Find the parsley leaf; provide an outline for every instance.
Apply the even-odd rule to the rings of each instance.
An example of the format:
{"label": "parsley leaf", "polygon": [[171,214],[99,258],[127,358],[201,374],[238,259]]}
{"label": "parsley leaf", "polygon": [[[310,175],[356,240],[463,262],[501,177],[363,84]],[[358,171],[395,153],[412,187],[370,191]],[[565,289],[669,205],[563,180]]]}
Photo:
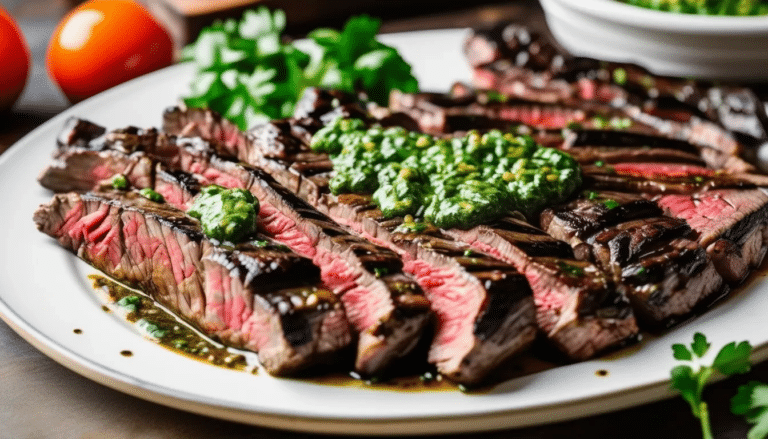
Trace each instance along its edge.
{"label": "parsley leaf", "polygon": [[[255,11],[246,11],[239,22],[232,19],[223,22],[218,22],[203,30],[195,43],[184,50],[184,57],[195,61],[197,72],[190,86],[190,95],[184,98],[186,106],[209,108],[223,115],[244,129],[257,123],[290,116],[293,110],[293,104],[297,98],[297,90],[303,83],[303,69],[309,64],[309,56],[291,45],[282,43],[282,35],[285,25],[285,15],[281,10],[271,13],[263,6]],[[291,105],[285,105],[286,99]]]}
{"label": "parsley leaf", "polygon": [[712,343],[708,343],[706,337],[700,333],[696,333],[693,338],[693,342],[691,345],[691,350],[696,356],[700,358],[704,356],[710,347]]}
{"label": "parsley leaf", "polygon": [[750,368],[750,362],[749,358],[752,348],[748,342],[744,341],[738,344],[732,342],[724,346],[717,355],[712,366],[720,372],[725,375],[743,374],[749,372]]}
{"label": "parsley leaf", "polygon": [[353,93],[364,92],[371,99],[382,105],[386,104],[391,90],[396,89],[406,92],[418,92],[418,84],[411,72],[411,68],[395,49],[375,40],[381,22],[366,15],[351,18],[342,31],[320,28],[310,33],[306,52],[293,44],[284,42],[285,14],[281,11],[270,12],[265,6],[258,9],[246,11],[239,22],[233,19],[215,23],[202,31],[196,42],[183,50],[183,59],[195,62],[197,72],[190,86],[190,94],[183,99],[188,107],[208,108],[221,114],[243,129],[268,120],[289,117],[305,88],[313,86],[335,89]]}
{"label": "parsley leaf", "polygon": [[745,385],[739,387],[737,394],[731,399],[731,410],[733,414],[744,416],[748,422],[755,424],[748,433],[747,439],[762,439],[768,435],[768,385],[761,383],[752,381]]}
{"label": "parsley leaf", "polygon": [[[683,398],[690,406],[693,415],[699,419],[704,439],[712,439],[712,435],[707,404],[703,399],[703,391],[710,378],[716,371],[726,375],[742,374],[748,372],[750,368],[749,356],[752,349],[751,345],[745,341],[738,343],[732,342],[724,346],[718,353],[710,366],[698,364],[708,352],[711,345],[703,334],[695,333],[690,348],[682,344],[674,344],[672,347],[674,358],[680,361],[692,362],[692,365],[678,365],[671,370],[671,388],[678,391]],[[744,408],[743,397],[735,404],[740,410]],[[766,402],[768,402],[768,394],[766,394]]]}
{"label": "parsley leaf", "polygon": [[679,344],[674,344],[672,347],[673,351],[673,355],[675,359],[683,361],[690,361],[694,358],[691,352],[685,345]]}

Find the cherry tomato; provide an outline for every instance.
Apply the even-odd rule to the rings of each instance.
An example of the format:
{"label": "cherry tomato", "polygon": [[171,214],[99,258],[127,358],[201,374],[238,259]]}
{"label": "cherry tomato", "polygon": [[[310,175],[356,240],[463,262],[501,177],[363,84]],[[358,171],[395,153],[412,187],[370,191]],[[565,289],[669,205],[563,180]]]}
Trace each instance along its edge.
{"label": "cherry tomato", "polygon": [[0,66],[0,111],[8,110],[17,99],[23,90],[29,73],[30,53],[23,36],[13,18],[0,6]]}
{"label": "cherry tomato", "polygon": [[49,44],[47,56],[48,71],[70,101],[77,102],[126,81],[171,64],[173,60],[173,44],[170,36],[140,4],[129,0],[91,0],[82,4],[70,12],[58,25]]}

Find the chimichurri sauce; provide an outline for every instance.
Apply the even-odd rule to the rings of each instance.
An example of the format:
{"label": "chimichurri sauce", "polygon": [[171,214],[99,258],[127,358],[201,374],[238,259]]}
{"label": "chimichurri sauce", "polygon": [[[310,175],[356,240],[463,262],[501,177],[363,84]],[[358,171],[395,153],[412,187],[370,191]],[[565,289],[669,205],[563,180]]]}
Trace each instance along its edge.
{"label": "chimichurri sauce", "polygon": [[89,275],[95,289],[103,291],[108,297],[113,309],[124,315],[127,320],[135,325],[142,334],[169,349],[211,364],[238,370],[247,370],[256,371],[255,366],[249,363],[244,355],[234,352],[207,339],[169,312],[158,306],[155,301],[144,295],[123,286],[105,277],[97,275]]}
{"label": "chimichurri sauce", "polygon": [[768,4],[763,0],[710,0],[706,1],[696,0],[617,0],[623,3],[666,12],[707,15],[747,16],[764,15],[768,14]]}
{"label": "chimichurri sauce", "polygon": [[370,194],[386,218],[409,215],[418,221],[422,220],[442,228],[467,228],[503,217],[515,210],[530,216],[547,205],[563,201],[581,185],[581,171],[577,162],[566,153],[537,145],[532,138],[494,130],[483,134],[472,130],[463,137],[444,139],[406,130],[399,127],[387,128],[375,127],[366,129],[361,120],[340,118],[318,131],[311,141],[312,150],[330,153],[334,166],[334,175],[330,181],[330,189],[334,194],[349,193]]}
{"label": "chimichurri sauce", "polygon": [[239,188],[229,189],[216,185],[210,185],[202,189],[200,194],[195,200],[192,207],[186,212],[191,216],[200,220],[202,229],[207,236],[222,242],[239,243],[257,231],[258,214],[260,206],[257,198],[248,191]]}

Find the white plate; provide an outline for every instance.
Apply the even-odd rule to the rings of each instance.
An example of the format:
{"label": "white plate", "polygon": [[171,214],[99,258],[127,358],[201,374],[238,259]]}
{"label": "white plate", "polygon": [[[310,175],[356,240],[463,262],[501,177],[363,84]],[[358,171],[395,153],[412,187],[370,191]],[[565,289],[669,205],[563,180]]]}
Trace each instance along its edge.
{"label": "white plate", "polygon": [[[703,331],[716,345],[745,338],[760,347],[755,358],[765,359],[768,339],[764,315],[768,305],[765,282],[761,280],[694,321],[619,355],[558,368],[504,383],[483,394],[464,394],[458,391],[401,392],[362,387],[338,387],[227,370],[195,361],[167,350],[141,337],[123,322],[103,311],[85,276],[94,271],[33,227],[32,213],[39,204],[48,201],[51,195],[37,185],[35,178],[48,162],[64,119],[75,114],[112,128],[131,124],[144,127],[159,124],[163,108],[173,104],[184,89],[192,70],[182,64],[130,82],[71,108],[34,131],[0,157],[0,205],[3,213],[0,222],[0,266],[0,316],[35,347],[65,366],[100,383],[147,400],[206,415],[271,427],[327,433],[388,434],[440,433],[484,430],[545,423],[614,410],[672,395],[666,382],[673,363],[670,344],[689,341],[695,331]],[[382,39],[397,46],[414,66],[424,88],[445,89],[456,79],[468,80],[469,71],[460,52],[464,31],[454,30],[390,35]],[[603,378],[595,374],[602,368],[610,373]],[[122,350],[133,351],[133,357],[120,356]],[[84,331],[79,335],[73,333],[75,327]]]}

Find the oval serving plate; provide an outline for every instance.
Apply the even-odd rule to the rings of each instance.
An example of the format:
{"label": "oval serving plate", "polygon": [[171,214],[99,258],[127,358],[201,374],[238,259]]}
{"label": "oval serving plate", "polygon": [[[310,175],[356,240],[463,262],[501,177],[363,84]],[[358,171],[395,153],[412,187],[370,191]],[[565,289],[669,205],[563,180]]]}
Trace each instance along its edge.
{"label": "oval serving plate", "polygon": [[[704,315],[661,336],[608,357],[561,367],[505,382],[481,393],[467,394],[457,391],[395,391],[363,386],[335,386],[234,371],[205,364],[170,351],[146,339],[113,315],[104,312],[86,276],[95,271],[34,228],[31,216],[38,205],[49,200],[51,195],[37,184],[36,177],[50,160],[57,134],[67,117],[79,116],[113,128],[129,125],[148,127],[159,124],[164,107],[174,104],[183,92],[192,72],[190,65],[177,65],[120,86],[75,106],[36,129],[0,157],[0,205],[5,206],[0,225],[0,261],[5,273],[0,279],[0,317],[38,349],[65,366],[97,382],[144,399],[204,415],[270,427],[325,433],[370,434],[417,434],[477,431],[546,423],[624,408],[669,396],[668,375],[673,363],[670,344],[689,341],[696,330],[706,333],[715,346],[728,341],[747,339],[756,346],[755,361],[768,357],[768,333],[764,329],[764,310],[768,308],[768,283],[761,277]],[[468,80],[471,74],[460,52],[465,30],[451,30],[386,35],[381,39],[398,47],[408,61],[412,63],[424,89],[445,90],[456,80]],[[127,349],[132,356],[120,355]]]}

